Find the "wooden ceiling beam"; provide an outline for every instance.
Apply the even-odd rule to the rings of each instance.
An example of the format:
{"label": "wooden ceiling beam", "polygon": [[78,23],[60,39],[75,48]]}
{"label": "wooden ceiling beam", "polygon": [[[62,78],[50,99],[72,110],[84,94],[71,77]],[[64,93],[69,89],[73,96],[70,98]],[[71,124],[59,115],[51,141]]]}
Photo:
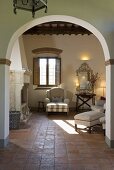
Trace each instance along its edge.
{"label": "wooden ceiling beam", "polygon": [[81,35],[88,34],[88,35],[93,34],[90,31],[82,27],[71,23],[63,22],[52,22],[48,23],[45,23],[34,27],[26,31],[24,34],[29,34],[34,35],[34,34],[38,35],[42,34],[43,35],[49,34],[50,35],[56,34],[57,35],[62,34],[62,35],[66,34],[70,35],[72,34],[76,35],[81,34]]}

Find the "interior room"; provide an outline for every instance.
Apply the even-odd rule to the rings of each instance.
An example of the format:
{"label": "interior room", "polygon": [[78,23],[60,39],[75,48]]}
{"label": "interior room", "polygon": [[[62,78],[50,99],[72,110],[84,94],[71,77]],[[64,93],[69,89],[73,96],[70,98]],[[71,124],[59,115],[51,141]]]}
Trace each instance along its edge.
{"label": "interior room", "polygon": [[[97,38],[91,33],[86,32],[82,31],[78,33],[74,33],[68,29],[73,25],[69,23],[66,33],[60,32],[54,33],[56,27],[60,27],[66,24],[65,26],[66,28],[67,23],[57,22],[51,23],[46,23],[48,28],[53,25],[53,31],[43,32],[39,33],[32,28],[19,37],[14,45],[11,56],[10,75],[10,112],[20,111],[21,114],[20,119],[20,125],[16,131],[18,134],[18,130],[22,130],[23,128],[28,129],[28,125],[30,125],[32,120],[34,121],[35,117],[40,115],[47,117],[47,119],[51,120],[67,133],[70,134],[78,134],[82,133],[88,134],[88,130],[82,125],[81,126],[82,129],[79,131],[75,131],[75,125],[73,116],[79,112],[76,109],[76,94],[82,93],[86,93],[95,94],[95,102],[100,99],[101,96],[105,98],[106,88],[104,85],[102,88],[102,83],[106,81],[105,79],[106,75],[105,71],[104,56],[102,48]],[[69,110],[67,115],[64,114],[64,112],[51,112],[51,115],[47,115],[46,108],[46,100],[45,102],[46,95],[46,91],[53,88],[53,84],[51,87],[47,86],[39,86],[39,84],[36,85],[34,82],[34,58],[41,57],[41,58],[48,57],[54,58],[59,56],[61,59],[61,81],[56,87],[64,89],[65,96],[69,101]],[[87,73],[91,72],[98,75],[94,89],[94,92],[90,90],[90,92],[84,91],[89,89],[83,88],[83,92],[81,92],[81,88],[88,79],[85,82],[86,73],[85,69],[89,69]],[[103,141],[104,140],[102,125],[93,127],[91,134],[99,134]],[[92,101],[89,99],[88,103],[83,105],[80,109],[79,114],[82,109],[82,112],[88,111],[88,105],[86,104],[92,105]],[[15,127],[12,127],[11,130],[11,139],[14,132],[15,134]],[[79,69],[80,71],[82,66],[82,71],[79,77]],[[79,87],[76,83],[80,83],[80,92]],[[41,126],[39,122],[37,126]],[[81,78],[83,82],[81,85]],[[18,65],[16,64],[18,59]],[[42,102],[44,108],[42,108]],[[84,80],[82,79],[84,75]],[[78,77],[78,82],[76,81]],[[46,145],[43,144],[42,147]],[[86,66],[82,65],[86,64]],[[19,142],[23,145],[23,143]],[[50,28],[47,29],[50,30]],[[102,65],[102,67],[99,66]]]}
{"label": "interior room", "polygon": [[55,6],[51,0],[47,4],[47,0],[35,0],[36,4],[31,0],[26,1],[20,0],[16,0],[11,5],[8,1],[7,8],[8,13],[4,13],[6,6],[3,0],[1,7],[1,14],[0,18],[2,23],[0,29],[1,33],[0,46],[0,79],[1,85],[0,92],[1,96],[0,105],[1,109],[0,114],[0,169],[3,170],[9,169],[22,170],[37,169],[41,170],[74,169],[100,169],[114,169],[114,150],[114,127],[113,122],[114,118],[113,111],[114,110],[113,103],[114,98],[113,89],[114,84],[113,71],[114,60],[113,40],[113,6],[112,2],[104,4],[103,0],[97,4],[97,2],[84,2],[76,0],[75,2],[57,1]]}
{"label": "interior room", "polygon": [[[70,34],[48,35],[50,34],[42,35],[37,35],[35,32],[33,35],[29,34],[25,34],[20,37],[23,44],[24,44],[24,48],[25,60],[23,63],[23,68],[21,69],[28,69],[32,71],[29,89],[29,106],[32,108],[37,107],[38,98],[40,100],[44,100],[45,98],[46,89],[38,89],[38,87],[33,84],[33,58],[39,56],[43,57],[47,55],[48,56],[54,56],[57,54],[47,54],[43,53],[39,54],[35,54],[31,51],[35,49],[47,47],[61,49],[62,53],[60,54],[61,62],[61,84],[58,85],[62,87],[69,91],[70,102],[70,106],[71,108],[75,107],[75,103],[76,83],[76,71],[80,66],[81,64],[85,62],[89,64],[89,66],[93,69],[94,73],[98,72],[99,76],[99,78],[95,91],[98,97],[105,95],[101,86],[102,81],[106,82],[105,81],[105,77],[106,73],[105,74],[104,56],[101,45],[100,46],[99,42],[96,37],[92,34],[88,35],[86,34],[82,35],[80,34],[76,35],[74,34],[68,35]],[[102,68],[98,66],[103,65]],[[19,38],[19,42],[20,44],[20,40]]]}

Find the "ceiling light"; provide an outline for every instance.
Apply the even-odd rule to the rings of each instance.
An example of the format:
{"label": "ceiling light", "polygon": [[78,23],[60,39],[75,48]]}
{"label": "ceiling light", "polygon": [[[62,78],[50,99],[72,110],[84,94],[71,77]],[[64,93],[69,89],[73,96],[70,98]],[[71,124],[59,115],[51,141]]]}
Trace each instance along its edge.
{"label": "ceiling light", "polygon": [[14,12],[16,15],[17,11],[15,10],[19,9],[28,11],[32,12],[32,17],[36,16],[35,15],[35,12],[41,9],[45,8],[45,12],[47,12],[47,0],[13,0]]}

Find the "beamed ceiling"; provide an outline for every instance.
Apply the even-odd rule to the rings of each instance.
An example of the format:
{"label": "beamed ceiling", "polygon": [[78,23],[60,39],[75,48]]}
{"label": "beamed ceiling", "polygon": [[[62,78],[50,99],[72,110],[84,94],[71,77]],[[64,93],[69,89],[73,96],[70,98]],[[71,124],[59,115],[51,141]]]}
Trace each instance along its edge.
{"label": "beamed ceiling", "polygon": [[24,33],[24,34],[28,34],[32,35],[36,34],[37,35],[54,35],[52,34],[61,35],[59,34],[66,35],[64,34],[72,35],[72,34],[76,35],[80,34],[83,35],[87,34],[88,35],[93,34],[90,31],[78,25],[66,22],[55,21],[53,22],[49,22],[38,25],[30,29],[25,32]]}

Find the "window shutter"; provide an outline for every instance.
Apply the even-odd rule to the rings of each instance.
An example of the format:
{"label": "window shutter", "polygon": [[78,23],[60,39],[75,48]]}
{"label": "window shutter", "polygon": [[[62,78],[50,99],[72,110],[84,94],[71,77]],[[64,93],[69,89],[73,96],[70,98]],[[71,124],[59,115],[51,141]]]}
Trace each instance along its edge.
{"label": "window shutter", "polygon": [[34,58],[33,61],[33,84],[35,85],[39,85],[39,59],[38,58]]}
{"label": "window shutter", "polygon": [[55,76],[56,74],[55,79],[56,85],[59,85],[61,82],[61,60],[62,59],[58,58],[56,60],[56,65]]}

